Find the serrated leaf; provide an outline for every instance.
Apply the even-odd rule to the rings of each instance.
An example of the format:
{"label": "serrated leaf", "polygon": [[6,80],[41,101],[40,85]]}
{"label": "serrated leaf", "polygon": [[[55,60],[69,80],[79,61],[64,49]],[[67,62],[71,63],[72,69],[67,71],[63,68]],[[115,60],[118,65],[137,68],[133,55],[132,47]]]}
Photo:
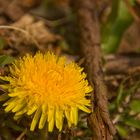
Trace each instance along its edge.
{"label": "serrated leaf", "polygon": [[139,113],[140,111],[140,100],[133,100],[130,104],[130,106],[131,110],[135,112],[135,113]]}
{"label": "serrated leaf", "polygon": [[126,138],[128,135],[128,130],[122,125],[118,124],[117,126],[116,124],[116,128],[118,132],[121,137]]}
{"label": "serrated leaf", "polygon": [[13,57],[5,55],[1,55],[0,58],[0,66],[2,67],[6,65],[6,64],[10,64],[14,59]]}

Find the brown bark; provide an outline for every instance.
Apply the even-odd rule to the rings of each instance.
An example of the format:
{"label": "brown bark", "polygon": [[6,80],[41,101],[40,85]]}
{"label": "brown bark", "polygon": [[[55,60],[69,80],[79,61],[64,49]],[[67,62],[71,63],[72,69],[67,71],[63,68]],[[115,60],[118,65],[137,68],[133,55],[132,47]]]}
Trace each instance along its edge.
{"label": "brown bark", "polygon": [[101,61],[100,40],[100,31],[98,17],[97,15],[96,2],[95,0],[71,0],[71,4],[72,6],[75,10],[77,14],[79,28],[80,36],[80,43],[82,51],[86,59],[86,66],[85,66],[87,70],[88,76],[89,81],[93,84],[94,90],[93,97],[92,95],[93,110],[92,114],[89,116],[88,121],[90,127],[93,132],[93,136],[92,139],[95,140],[110,140],[111,136],[115,134],[115,130],[113,125],[110,119],[107,104],[107,98],[106,93],[107,95],[107,90],[105,84],[104,84],[102,68]]}

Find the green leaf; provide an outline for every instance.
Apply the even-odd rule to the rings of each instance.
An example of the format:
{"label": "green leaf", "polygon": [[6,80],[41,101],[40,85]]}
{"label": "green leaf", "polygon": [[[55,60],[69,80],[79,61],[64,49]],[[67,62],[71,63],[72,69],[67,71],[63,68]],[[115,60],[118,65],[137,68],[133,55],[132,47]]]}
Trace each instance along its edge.
{"label": "green leaf", "polygon": [[139,88],[140,84],[140,80],[138,81],[133,85],[135,86],[132,86],[129,90],[129,94],[131,94],[135,93],[135,91]]}
{"label": "green leaf", "polygon": [[118,132],[121,137],[126,138],[128,135],[128,130],[122,125],[118,124],[117,126],[116,124],[116,128]]}
{"label": "green leaf", "polygon": [[130,104],[130,106],[131,110],[135,112],[135,113],[139,113],[140,111],[140,100],[133,100]]}
{"label": "green leaf", "polygon": [[15,121],[13,121],[9,119],[10,120],[5,121],[5,125],[9,127],[7,128],[10,128],[16,131],[18,131],[22,132],[24,129],[24,128],[20,126],[15,123],[13,122]]}
{"label": "green leaf", "polygon": [[[114,20],[110,22],[104,27],[103,28],[102,38],[102,42],[101,46],[103,49],[105,53],[115,53],[117,51],[121,41],[122,37],[124,33],[133,22],[133,18],[128,9],[124,1],[124,0],[119,1],[121,2],[117,1],[120,3],[118,3],[114,1],[114,2],[112,9],[114,6],[117,11],[117,13],[115,12],[116,13],[111,13],[111,16],[117,15],[116,16],[114,19],[113,17],[109,20]],[[114,10],[111,11],[114,12]],[[114,5],[115,3],[115,7]]]}
{"label": "green leaf", "polygon": [[10,64],[14,59],[13,57],[5,55],[1,55],[0,58],[0,66],[2,66],[2,67],[6,65],[6,64]]}
{"label": "green leaf", "polygon": [[116,101],[117,106],[118,108],[120,104],[123,99],[124,87],[123,83],[124,85],[124,81],[122,81],[119,87],[118,94]]}
{"label": "green leaf", "polygon": [[132,117],[126,117],[124,118],[123,119],[123,120],[125,124],[134,128],[140,129],[140,120],[138,120]]}
{"label": "green leaf", "polygon": [[116,103],[115,101],[109,104],[109,108],[110,112],[112,112],[116,111],[116,106],[117,108]]}
{"label": "green leaf", "polygon": [[116,101],[116,104],[118,108],[122,102],[123,102],[126,97],[134,93],[135,93],[135,92],[140,85],[140,81],[136,82],[135,84],[128,89],[125,89],[124,87],[124,83],[128,81],[124,80],[123,80],[120,85],[119,87],[118,94]]}

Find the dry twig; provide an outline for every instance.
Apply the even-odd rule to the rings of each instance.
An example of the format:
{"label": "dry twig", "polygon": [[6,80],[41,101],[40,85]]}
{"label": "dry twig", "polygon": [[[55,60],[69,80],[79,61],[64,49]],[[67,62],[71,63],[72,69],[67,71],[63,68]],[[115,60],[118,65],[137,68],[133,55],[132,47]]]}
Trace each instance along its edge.
{"label": "dry twig", "polygon": [[89,125],[94,133],[92,139],[95,140],[110,140],[112,135],[116,134],[115,133],[115,129],[110,119],[107,104],[107,91],[106,87],[104,83],[103,76],[101,61],[100,40],[100,33],[98,17],[97,16],[96,1],[90,0],[79,0],[75,1],[71,0],[72,6],[75,10],[77,14],[78,21],[80,33],[80,42],[82,51],[86,59],[86,66],[88,74],[88,78],[92,85],[93,83],[94,85],[94,93],[92,98],[93,102],[93,112],[89,117],[88,119]]}

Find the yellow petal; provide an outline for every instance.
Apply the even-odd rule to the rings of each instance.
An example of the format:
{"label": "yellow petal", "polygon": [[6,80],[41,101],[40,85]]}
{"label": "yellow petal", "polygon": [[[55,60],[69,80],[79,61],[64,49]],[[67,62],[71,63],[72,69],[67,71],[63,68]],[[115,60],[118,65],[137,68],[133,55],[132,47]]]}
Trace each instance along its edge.
{"label": "yellow petal", "polygon": [[5,89],[5,90],[9,88],[9,85],[7,84],[3,85],[0,85],[1,88]]}
{"label": "yellow petal", "polygon": [[68,127],[70,128],[72,125],[71,121],[68,120]]}
{"label": "yellow petal", "polygon": [[93,90],[94,89],[90,86],[87,86],[85,89],[85,93],[87,93],[91,94],[88,92],[92,92]]}
{"label": "yellow petal", "polygon": [[79,105],[82,104],[84,104],[86,106],[91,106],[91,101],[86,99],[81,100],[79,101]]}
{"label": "yellow petal", "polygon": [[31,131],[35,131],[34,130],[40,118],[41,112],[41,107],[39,107],[37,111],[36,111],[31,124],[30,129]]}
{"label": "yellow petal", "polygon": [[42,129],[44,126],[46,122],[47,118],[47,105],[46,104],[42,106],[42,112],[41,117],[39,123],[39,129]]}
{"label": "yellow petal", "polygon": [[52,120],[53,117],[54,119],[54,109],[55,111],[54,107],[50,107],[49,105],[48,110],[48,122]]}
{"label": "yellow petal", "polygon": [[19,102],[18,102],[16,106],[12,109],[12,112],[16,112],[20,110],[24,107],[25,107],[26,103],[23,101]]}
{"label": "yellow petal", "polygon": [[0,79],[5,81],[9,81],[9,77],[7,76],[2,77],[4,76],[0,76]]}
{"label": "yellow petal", "polygon": [[71,127],[72,123],[71,125],[70,116],[70,110],[66,109],[65,111],[65,115],[68,123],[68,126]]}
{"label": "yellow petal", "polygon": [[28,109],[27,114],[27,115],[31,115],[32,114],[36,111],[38,107],[35,105],[32,106],[32,107]]}
{"label": "yellow petal", "polygon": [[48,125],[48,131],[51,132],[52,132],[52,131],[54,127],[54,111],[55,111],[54,107],[50,107],[49,105],[48,110],[48,123],[49,127]]}
{"label": "yellow petal", "polygon": [[17,98],[12,99],[14,100],[8,100],[6,103],[8,102],[8,104],[6,108],[5,109],[6,112],[9,112],[10,111],[16,106],[19,99]]}
{"label": "yellow petal", "polygon": [[59,110],[61,109],[57,107],[55,116],[56,122],[56,126],[59,130],[60,132],[62,130],[63,122],[63,110]]}
{"label": "yellow petal", "polygon": [[[12,92],[8,94],[10,97],[14,97],[20,95],[22,93],[18,91],[16,92]],[[26,92],[21,92],[24,93]]]}
{"label": "yellow petal", "polygon": [[27,108],[23,108],[23,109],[15,113],[17,114],[14,115],[18,116],[24,114],[26,111],[27,113]]}
{"label": "yellow petal", "polygon": [[[70,111],[70,122],[73,124],[74,121],[72,109]],[[72,108],[72,107],[71,106],[71,108]]]}
{"label": "yellow petal", "polygon": [[54,116],[48,123],[48,131],[51,132],[53,131],[54,125]]}
{"label": "yellow petal", "polygon": [[58,60],[57,64],[63,66],[65,65],[66,61],[66,57],[60,57]]}
{"label": "yellow petal", "polygon": [[21,118],[21,115],[14,115],[14,120],[19,120],[17,119]]}
{"label": "yellow petal", "polygon": [[77,104],[77,107],[81,110],[88,113],[91,113],[91,110],[83,105]]}
{"label": "yellow petal", "polygon": [[78,119],[78,111],[77,107],[71,107],[70,118],[71,122],[76,125],[77,125]]}
{"label": "yellow petal", "polygon": [[68,121],[70,118],[70,112],[67,108],[67,110],[65,110],[65,115]]}
{"label": "yellow petal", "polygon": [[6,112],[9,112],[10,111],[17,105],[16,102],[13,102],[9,104],[5,109]]}
{"label": "yellow petal", "polygon": [[7,106],[8,105],[16,100],[16,98],[10,98],[8,101],[3,104],[3,106]]}

